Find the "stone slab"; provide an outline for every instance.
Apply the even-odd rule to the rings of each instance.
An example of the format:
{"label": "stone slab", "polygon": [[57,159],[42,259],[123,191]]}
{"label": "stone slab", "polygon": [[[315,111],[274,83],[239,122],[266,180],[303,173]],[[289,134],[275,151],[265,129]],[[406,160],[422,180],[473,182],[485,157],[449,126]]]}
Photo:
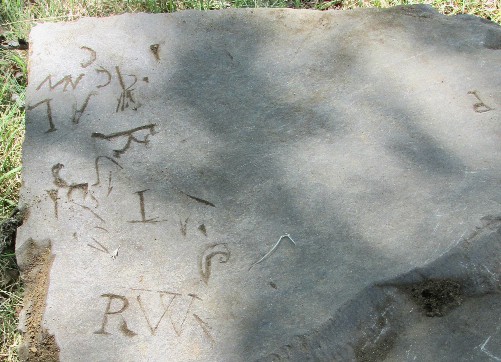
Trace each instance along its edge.
{"label": "stone slab", "polygon": [[446,360],[487,360],[501,356],[500,314],[501,116],[501,29],[498,25],[470,16],[444,17],[425,5],[382,10],[332,11],[322,12],[278,9],[234,10],[153,15],[139,14],[35,26],[31,34],[22,202],[28,211],[17,236],[17,254],[28,288],[22,328],[25,334],[23,360],[104,361],[399,360],[428,360],[431,355]]}

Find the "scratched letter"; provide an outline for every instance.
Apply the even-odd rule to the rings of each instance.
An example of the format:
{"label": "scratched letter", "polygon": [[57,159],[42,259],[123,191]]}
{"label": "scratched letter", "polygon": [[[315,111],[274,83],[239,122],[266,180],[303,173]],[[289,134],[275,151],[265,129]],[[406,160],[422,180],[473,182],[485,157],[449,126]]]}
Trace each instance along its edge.
{"label": "scratched letter", "polygon": [[[121,313],[125,311],[129,305],[129,303],[126,297],[114,294],[103,294],[102,297],[108,298],[108,302],[104,313],[103,318],[100,329],[94,332],[94,334],[102,334],[106,335],[111,334],[106,331],[106,326],[108,322],[108,315],[119,315],[122,320],[119,329],[122,334],[128,337],[132,337],[136,335],[136,333],[129,329],[125,320]],[[113,300],[117,300],[122,306],[116,310],[112,310],[112,304]]]}

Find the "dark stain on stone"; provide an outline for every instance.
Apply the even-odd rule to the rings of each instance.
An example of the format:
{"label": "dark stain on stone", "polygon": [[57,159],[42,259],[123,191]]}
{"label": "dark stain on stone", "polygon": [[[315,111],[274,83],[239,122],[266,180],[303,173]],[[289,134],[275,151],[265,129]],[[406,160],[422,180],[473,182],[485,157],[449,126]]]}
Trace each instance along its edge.
{"label": "dark stain on stone", "polygon": [[426,316],[431,317],[441,317],[447,314],[462,303],[462,293],[460,284],[455,281],[446,279],[440,280],[428,280],[421,283],[411,285],[406,287],[405,290],[411,297],[414,302],[422,309]]}
{"label": "dark stain on stone", "polygon": [[501,32],[497,29],[489,29],[486,34],[484,42],[484,47],[489,48],[487,49],[500,50],[501,48]]}
{"label": "dark stain on stone", "polygon": [[203,224],[202,224],[198,226],[198,230],[205,236],[207,237],[207,230],[205,225]]}
{"label": "dark stain on stone", "polygon": [[153,54],[154,55],[156,60],[158,61],[160,60],[159,53],[159,44],[152,44],[151,46],[150,44],[150,49]]}

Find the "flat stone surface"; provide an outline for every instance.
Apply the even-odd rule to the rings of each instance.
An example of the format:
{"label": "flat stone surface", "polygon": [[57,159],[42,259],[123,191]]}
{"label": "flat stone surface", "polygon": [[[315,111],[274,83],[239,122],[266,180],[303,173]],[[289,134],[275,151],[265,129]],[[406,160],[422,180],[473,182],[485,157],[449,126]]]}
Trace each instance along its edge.
{"label": "flat stone surface", "polygon": [[500,249],[501,233],[501,27],[472,16],[444,17],[425,5],[382,10],[336,11],[264,10],[189,11],[157,15],[139,14],[35,26],[31,35],[22,200],[28,211],[17,236],[17,255],[28,286],[22,329],[25,333],[23,360],[112,361],[393,360],[457,360],[488,361],[501,359]]}

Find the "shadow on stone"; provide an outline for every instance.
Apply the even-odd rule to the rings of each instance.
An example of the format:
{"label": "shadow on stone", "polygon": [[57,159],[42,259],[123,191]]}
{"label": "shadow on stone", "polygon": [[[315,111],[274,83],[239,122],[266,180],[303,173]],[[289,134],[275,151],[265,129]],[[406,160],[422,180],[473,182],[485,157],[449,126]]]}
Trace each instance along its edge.
{"label": "shadow on stone", "polygon": [[[480,297],[494,295],[498,299],[501,289],[499,264],[501,252],[501,227],[491,224],[475,230],[470,237],[437,260],[422,268],[418,268],[392,280],[369,287],[335,313],[331,319],[318,329],[308,334],[296,337],[292,342],[259,361],[301,361],[310,360],[327,361],[334,360],[379,361],[391,356],[395,361],[399,359],[405,351],[393,349],[407,329],[419,324],[425,324],[424,330],[432,336],[439,336],[442,331],[435,331],[428,325],[433,317],[444,317],[454,310],[459,312],[450,318],[458,325],[467,316],[477,318],[471,304],[464,306],[463,300],[476,299],[476,304],[485,302],[485,308],[480,307],[482,313],[487,313],[497,316],[500,311],[498,306],[493,309],[490,300],[483,301]],[[470,333],[478,335],[487,335],[497,328],[498,318],[494,317],[486,324],[473,326]],[[473,344],[467,332],[462,338],[459,333],[459,343]],[[456,357],[448,354],[448,358],[463,358],[461,350]],[[440,350],[430,350],[429,354],[441,355]],[[476,348],[474,344],[468,353]],[[496,274],[490,271],[497,270]]]}

